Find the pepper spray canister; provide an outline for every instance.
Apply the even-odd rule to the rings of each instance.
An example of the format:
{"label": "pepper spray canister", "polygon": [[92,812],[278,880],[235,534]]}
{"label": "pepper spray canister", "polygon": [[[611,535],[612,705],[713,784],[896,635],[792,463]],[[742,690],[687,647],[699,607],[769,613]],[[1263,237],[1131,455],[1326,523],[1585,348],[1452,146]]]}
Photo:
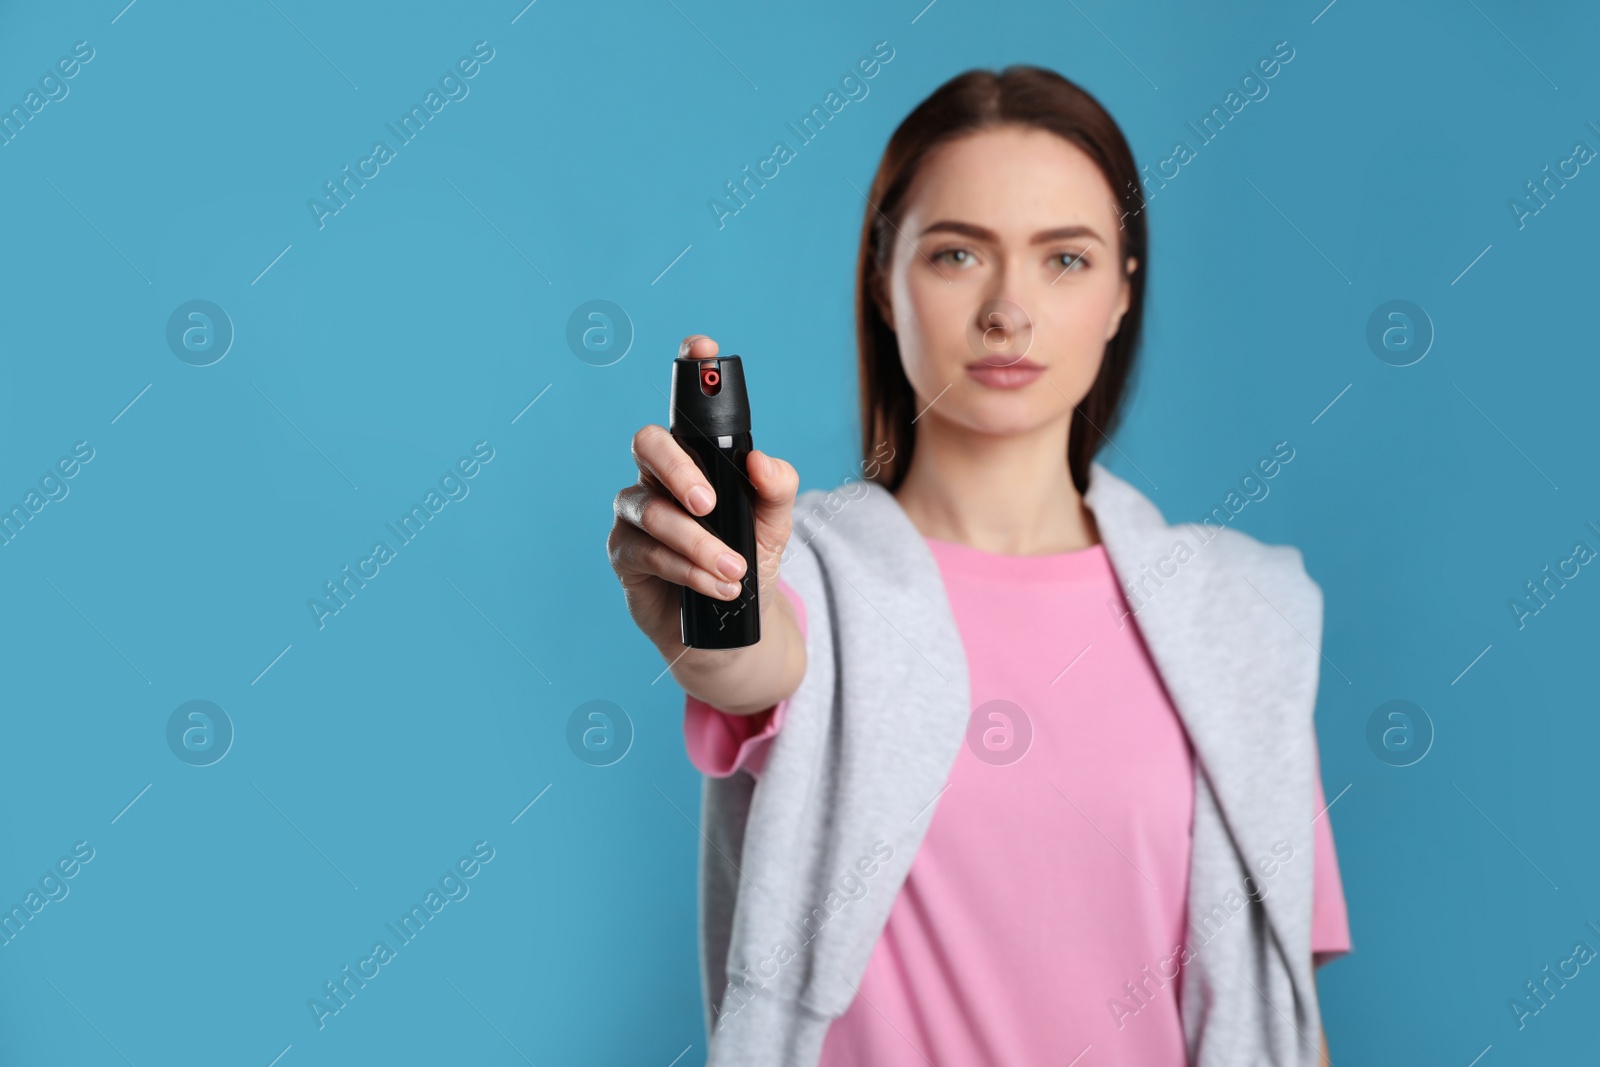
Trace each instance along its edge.
{"label": "pepper spray canister", "polygon": [[681,587],[681,640],[688,647],[700,649],[730,649],[750,646],[760,641],[759,591],[754,518],[756,492],[747,475],[747,457],[752,448],[748,394],[739,355],[701,359],[679,357],[674,360],[671,387],[669,431],[700,468],[715,494],[715,506],[709,514],[695,517],[700,524],[745,560],[746,568],[740,581],[741,593],[736,599],[724,601],[701,593],[688,586]]}

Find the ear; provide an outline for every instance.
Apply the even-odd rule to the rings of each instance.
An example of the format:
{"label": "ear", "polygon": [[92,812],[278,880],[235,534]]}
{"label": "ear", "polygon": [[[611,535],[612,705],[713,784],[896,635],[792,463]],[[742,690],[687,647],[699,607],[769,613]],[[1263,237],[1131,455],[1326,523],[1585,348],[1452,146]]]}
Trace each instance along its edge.
{"label": "ear", "polygon": [[1118,304],[1108,326],[1105,339],[1108,343],[1119,330],[1123,318],[1131,303],[1131,285],[1127,279],[1139,266],[1138,258],[1129,256],[1126,261],[1125,268],[1125,274],[1121,287]]}

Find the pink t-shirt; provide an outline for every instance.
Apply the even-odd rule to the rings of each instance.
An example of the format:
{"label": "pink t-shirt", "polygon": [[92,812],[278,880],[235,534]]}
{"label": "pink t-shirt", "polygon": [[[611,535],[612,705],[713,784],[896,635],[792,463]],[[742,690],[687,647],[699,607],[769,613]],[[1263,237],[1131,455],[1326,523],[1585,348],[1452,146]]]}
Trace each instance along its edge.
{"label": "pink t-shirt", "polygon": [[[938,564],[967,657],[973,709],[969,732],[850,1007],[829,1027],[820,1063],[825,1067],[925,1067],[929,1063],[1000,1063],[1022,1067],[1070,1064],[1092,1047],[1095,1067],[1184,1065],[1186,1054],[1179,1010],[1180,945],[1197,951],[1209,935],[1186,927],[1194,788],[1193,748],[1136,628],[1103,546],[1051,555],[1013,557],[925,537]],[[690,696],[684,713],[690,761],[706,775],[725,776],[743,768],[758,776],[789,701],[752,716],[732,716]],[[1319,960],[1350,950],[1344,898],[1319,774],[1315,790],[1314,855],[1275,858],[1314,864],[1312,949]],[[778,586],[794,605],[804,633],[806,611],[797,593],[780,579]]]}

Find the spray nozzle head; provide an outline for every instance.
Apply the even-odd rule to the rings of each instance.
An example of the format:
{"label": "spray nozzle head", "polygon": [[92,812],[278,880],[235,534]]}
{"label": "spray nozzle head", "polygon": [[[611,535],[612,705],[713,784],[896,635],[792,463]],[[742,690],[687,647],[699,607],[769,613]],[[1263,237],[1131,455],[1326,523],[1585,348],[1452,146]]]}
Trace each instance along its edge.
{"label": "spray nozzle head", "polygon": [[737,354],[706,359],[679,357],[674,360],[671,386],[669,428],[673,432],[711,437],[750,432],[750,413],[741,360]]}

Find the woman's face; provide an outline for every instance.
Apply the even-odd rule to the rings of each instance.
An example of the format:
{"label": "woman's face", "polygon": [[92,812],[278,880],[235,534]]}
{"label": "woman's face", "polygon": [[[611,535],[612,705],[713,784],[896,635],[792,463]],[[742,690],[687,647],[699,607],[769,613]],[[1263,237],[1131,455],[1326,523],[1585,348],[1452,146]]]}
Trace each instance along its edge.
{"label": "woman's face", "polygon": [[[1067,418],[1095,381],[1107,342],[1114,336],[1131,297],[1130,287],[1116,261],[1120,245],[1120,214],[1108,183],[1088,155],[1065,139],[1037,128],[1006,126],[986,129],[943,144],[924,161],[911,186],[887,270],[885,318],[896,332],[904,369],[918,397],[919,416],[951,421],[978,432],[1015,435]],[[1138,262],[1130,257],[1125,268],[1131,274]]]}

